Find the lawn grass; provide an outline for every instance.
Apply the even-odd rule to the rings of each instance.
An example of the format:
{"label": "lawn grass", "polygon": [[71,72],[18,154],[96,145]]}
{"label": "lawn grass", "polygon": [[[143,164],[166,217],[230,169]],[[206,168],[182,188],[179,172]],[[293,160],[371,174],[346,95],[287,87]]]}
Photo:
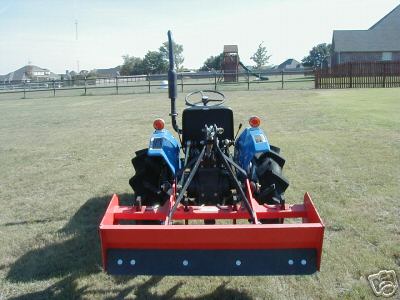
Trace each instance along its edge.
{"label": "lawn grass", "polygon": [[[367,89],[363,90],[242,91],[226,93],[230,105],[234,110],[236,123],[245,122],[252,113],[261,116],[262,124],[272,144],[280,146],[286,159],[285,172],[291,184],[286,194],[287,202],[301,204],[303,192],[309,191],[326,225],[321,272],[312,276],[242,277],[111,277],[102,272],[97,227],[111,194],[117,192],[126,200],[132,195],[127,180],[133,175],[130,160],[136,150],[146,147],[155,117],[163,117],[169,125],[169,102],[165,94],[71,97],[7,100],[0,101],[0,254],[0,298],[38,299],[49,298],[70,298],[205,299],[303,299],[374,298],[366,277],[382,269],[394,269],[400,277],[400,206],[398,197],[400,190],[400,89]],[[183,107],[183,96],[180,95],[179,112]]]}

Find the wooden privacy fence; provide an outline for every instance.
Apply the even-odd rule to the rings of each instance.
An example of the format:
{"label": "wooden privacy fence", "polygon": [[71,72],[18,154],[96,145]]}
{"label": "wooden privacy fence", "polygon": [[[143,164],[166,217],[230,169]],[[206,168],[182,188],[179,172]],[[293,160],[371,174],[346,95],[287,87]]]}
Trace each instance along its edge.
{"label": "wooden privacy fence", "polygon": [[315,88],[319,89],[340,88],[367,88],[390,87],[400,87],[400,62],[352,62],[338,65],[328,68],[315,71]]}

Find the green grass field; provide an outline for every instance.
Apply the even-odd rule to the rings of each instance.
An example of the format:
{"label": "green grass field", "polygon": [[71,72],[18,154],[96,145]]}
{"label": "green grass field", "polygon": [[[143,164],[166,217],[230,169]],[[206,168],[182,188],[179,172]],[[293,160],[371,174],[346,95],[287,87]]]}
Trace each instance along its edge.
{"label": "green grass field", "polygon": [[[249,115],[256,114],[262,117],[262,123],[271,143],[281,147],[283,156],[287,159],[285,172],[291,183],[286,196],[288,203],[301,203],[304,192],[309,191],[326,225],[321,272],[312,276],[272,277],[111,277],[102,272],[97,227],[111,194],[115,192],[129,200],[131,191],[127,181],[132,175],[131,158],[136,150],[146,147],[155,116],[168,120],[169,102],[165,94],[71,97],[5,100],[0,101],[0,254],[0,298],[37,299],[55,298],[148,299],[336,299],[341,298],[370,299],[374,297],[366,277],[382,269],[394,269],[400,275],[400,122],[400,89],[366,89],[364,90],[242,91],[226,93],[235,114],[236,123],[245,122]],[[180,110],[184,99],[180,95]]]}

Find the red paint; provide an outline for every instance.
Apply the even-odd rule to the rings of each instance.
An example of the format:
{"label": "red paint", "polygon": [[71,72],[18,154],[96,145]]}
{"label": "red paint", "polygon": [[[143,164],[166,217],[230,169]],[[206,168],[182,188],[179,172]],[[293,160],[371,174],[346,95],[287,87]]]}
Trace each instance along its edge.
{"label": "red paint", "polygon": [[254,128],[255,127],[259,127],[261,122],[260,118],[257,116],[252,116],[249,120],[249,125]]}
{"label": "red paint", "polygon": [[[298,248],[313,248],[317,250],[317,266],[319,271],[321,259],[324,225],[308,193],[304,194],[304,204],[287,205],[283,208],[278,205],[260,205],[251,193],[249,182],[246,182],[247,195],[258,219],[281,218],[285,219],[294,218],[300,218],[303,223],[283,224],[256,224],[198,225],[191,225],[190,220],[203,220],[207,219],[230,220],[234,223],[238,219],[250,220],[250,215],[244,207],[234,210],[232,206],[219,207],[215,206],[189,206],[189,211],[184,211],[183,206],[178,207],[172,218],[174,220],[188,220],[189,225],[169,225],[167,220],[168,212],[172,207],[175,200],[174,195],[161,207],[154,210],[152,208],[143,206],[140,212],[130,206],[119,206],[118,196],[114,194],[103,218],[100,225],[100,234],[102,249],[103,266],[105,269],[107,249],[113,248],[138,249],[275,249]],[[128,220],[161,220],[164,225],[119,225],[120,221]]]}
{"label": "red paint", "polygon": [[165,121],[163,119],[159,118],[157,119],[155,119],[153,123],[153,126],[155,130],[160,130],[164,129],[165,125]]}

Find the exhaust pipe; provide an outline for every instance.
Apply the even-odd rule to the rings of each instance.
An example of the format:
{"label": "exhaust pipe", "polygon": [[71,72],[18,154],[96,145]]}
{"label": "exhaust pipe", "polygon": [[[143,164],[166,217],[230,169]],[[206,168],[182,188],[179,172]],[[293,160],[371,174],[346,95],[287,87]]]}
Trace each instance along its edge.
{"label": "exhaust pipe", "polygon": [[170,114],[172,122],[172,126],[175,131],[179,134],[181,134],[181,129],[179,129],[176,118],[178,114],[177,115],[176,109],[177,87],[177,74],[175,69],[174,58],[173,46],[172,35],[171,31],[169,29],[168,34],[169,63],[168,78],[168,87],[169,97],[171,100],[171,112]]}

